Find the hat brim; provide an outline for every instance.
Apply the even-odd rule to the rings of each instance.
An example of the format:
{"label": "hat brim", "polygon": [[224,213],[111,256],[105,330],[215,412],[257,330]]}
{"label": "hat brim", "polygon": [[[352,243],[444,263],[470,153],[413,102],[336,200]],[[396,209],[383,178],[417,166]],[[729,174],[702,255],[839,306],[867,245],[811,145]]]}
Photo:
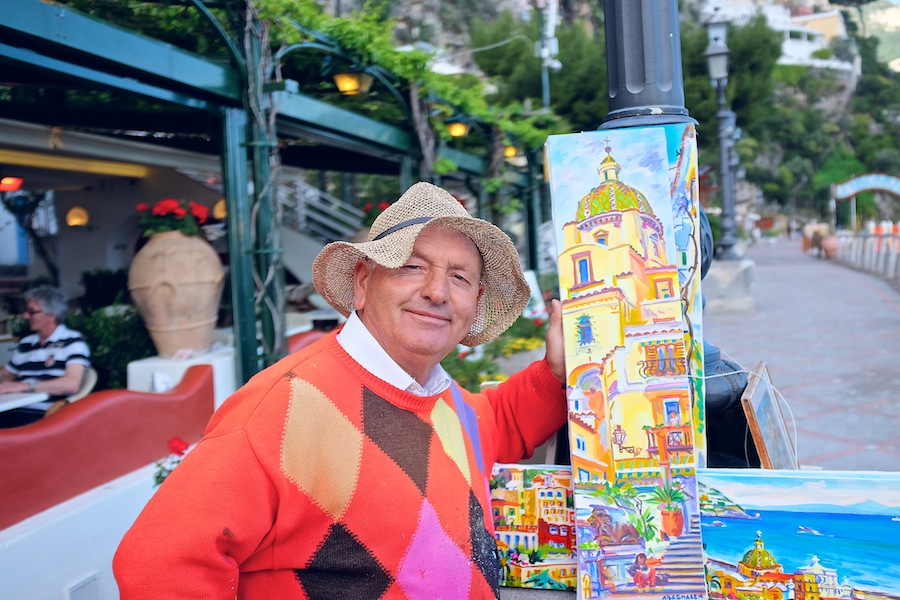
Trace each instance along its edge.
{"label": "hat brim", "polygon": [[460,343],[469,346],[476,346],[493,340],[506,330],[522,313],[530,297],[530,289],[524,278],[516,249],[509,237],[496,226],[486,221],[469,217],[444,216],[434,218],[425,223],[411,225],[390,234],[379,240],[356,243],[341,241],[332,242],[324,247],[313,263],[313,282],[320,295],[345,318],[354,310],[354,293],[353,282],[355,266],[360,259],[367,258],[386,268],[399,268],[407,261],[418,236],[424,228],[444,227],[458,231],[472,240],[482,257],[482,281],[484,292],[479,300],[475,322],[470,332]]}

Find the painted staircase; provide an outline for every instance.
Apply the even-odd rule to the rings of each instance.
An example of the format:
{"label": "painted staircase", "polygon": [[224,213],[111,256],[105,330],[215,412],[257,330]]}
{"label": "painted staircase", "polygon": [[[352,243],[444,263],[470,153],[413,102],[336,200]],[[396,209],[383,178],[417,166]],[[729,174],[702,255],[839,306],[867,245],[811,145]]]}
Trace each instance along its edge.
{"label": "painted staircase", "polygon": [[[703,554],[700,521],[700,515],[692,515],[688,530],[670,543],[660,565],[656,569],[658,579],[665,579],[666,583],[658,586],[649,592],[658,596],[661,591],[665,596],[706,594],[706,585],[703,564]],[[648,590],[639,590],[632,581],[624,585],[617,585],[616,593],[630,595],[648,595]]]}

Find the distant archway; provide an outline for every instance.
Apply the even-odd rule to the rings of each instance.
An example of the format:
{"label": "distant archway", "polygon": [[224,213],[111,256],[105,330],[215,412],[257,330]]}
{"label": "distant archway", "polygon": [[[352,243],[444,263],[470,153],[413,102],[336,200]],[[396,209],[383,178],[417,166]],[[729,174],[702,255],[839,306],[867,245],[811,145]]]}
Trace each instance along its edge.
{"label": "distant archway", "polygon": [[856,177],[835,186],[834,196],[835,200],[842,200],[851,198],[864,191],[885,191],[896,196],[900,197],[900,177],[896,177],[888,174],[878,173],[872,173]]}
{"label": "distant archway", "polygon": [[851,199],[851,222],[855,231],[856,225],[856,196],[860,193],[867,191],[879,191],[886,192],[900,199],[900,178],[892,175],[881,173],[868,173],[851,179],[839,184],[835,184],[833,188],[831,209],[833,216],[837,201]]}

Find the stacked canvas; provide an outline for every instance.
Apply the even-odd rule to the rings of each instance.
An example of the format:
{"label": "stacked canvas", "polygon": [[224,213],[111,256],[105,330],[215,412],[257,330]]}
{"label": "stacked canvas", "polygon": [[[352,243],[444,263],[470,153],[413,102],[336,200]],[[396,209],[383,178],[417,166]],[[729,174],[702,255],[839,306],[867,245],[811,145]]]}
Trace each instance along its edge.
{"label": "stacked canvas", "polygon": [[[900,581],[894,573],[900,535],[900,473],[730,469],[699,469],[697,474],[700,517],[706,561],[683,565],[685,569],[704,568],[709,598],[772,599],[894,600],[900,596]],[[502,564],[502,586],[548,589],[574,589],[579,581],[573,535],[575,523],[571,467],[556,465],[495,465],[491,480],[492,509]],[[641,591],[616,581],[609,569],[606,596],[656,594],[655,590]],[[652,559],[647,561],[648,571],[653,568],[657,583],[667,571]]]}

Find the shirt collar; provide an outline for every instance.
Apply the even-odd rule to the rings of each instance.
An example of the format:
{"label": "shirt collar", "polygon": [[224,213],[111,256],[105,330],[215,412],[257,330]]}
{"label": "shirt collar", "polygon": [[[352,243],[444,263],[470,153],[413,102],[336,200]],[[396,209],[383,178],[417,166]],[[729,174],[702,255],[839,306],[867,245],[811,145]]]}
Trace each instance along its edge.
{"label": "shirt collar", "polygon": [[446,390],[451,385],[451,378],[439,363],[435,366],[424,385],[420,384],[391,358],[366,327],[354,310],[350,315],[337,336],[337,340],[343,349],[359,364],[378,378],[397,388],[419,396],[434,396]]}

